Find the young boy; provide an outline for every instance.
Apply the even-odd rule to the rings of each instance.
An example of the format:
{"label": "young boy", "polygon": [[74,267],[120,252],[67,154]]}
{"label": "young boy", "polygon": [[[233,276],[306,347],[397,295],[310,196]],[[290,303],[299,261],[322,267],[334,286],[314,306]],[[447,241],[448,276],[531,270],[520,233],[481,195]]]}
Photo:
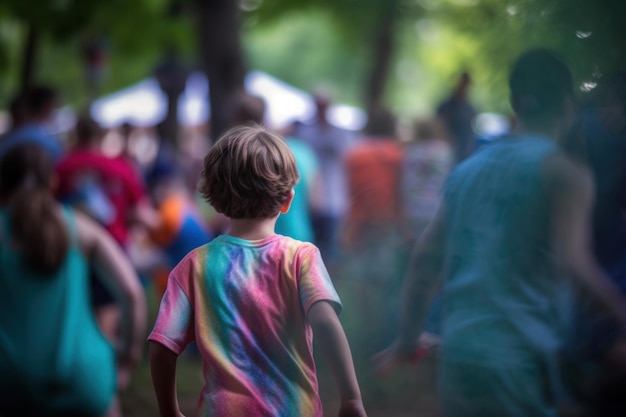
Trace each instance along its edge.
{"label": "young boy", "polygon": [[334,374],[341,396],[340,416],[365,416],[348,342],[337,317],[341,304],[316,246],[273,233],[278,214],[288,212],[298,177],[294,158],[285,142],[278,136],[258,126],[234,128],[225,134],[212,148],[205,158],[201,193],[215,209],[230,218],[230,231],[188,254],[171,273],[155,326],[149,338],[151,342],[150,357],[153,382],[162,416],[180,416],[176,395],[175,374],[177,357],[189,342],[195,340],[203,359],[204,386],[199,397],[198,416],[323,416],[312,350],[313,333]]}

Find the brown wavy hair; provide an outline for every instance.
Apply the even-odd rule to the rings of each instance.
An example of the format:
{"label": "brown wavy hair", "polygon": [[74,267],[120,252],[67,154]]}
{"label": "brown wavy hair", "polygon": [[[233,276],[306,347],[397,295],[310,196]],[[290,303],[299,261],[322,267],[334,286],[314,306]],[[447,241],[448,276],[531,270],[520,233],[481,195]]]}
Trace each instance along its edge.
{"label": "brown wavy hair", "polygon": [[6,153],[0,163],[0,194],[7,206],[12,239],[19,249],[26,266],[35,272],[46,275],[53,273],[61,266],[65,259],[69,246],[69,238],[65,223],[59,213],[58,206],[50,190],[50,181],[53,171],[53,162],[46,152],[39,146],[31,144],[17,146]]}
{"label": "brown wavy hair", "polygon": [[254,124],[235,127],[226,132],[209,151],[204,160],[204,167],[201,178],[200,191],[205,199],[219,212],[233,219],[247,219],[270,218],[278,214],[299,179],[294,156],[283,138],[259,125]]}

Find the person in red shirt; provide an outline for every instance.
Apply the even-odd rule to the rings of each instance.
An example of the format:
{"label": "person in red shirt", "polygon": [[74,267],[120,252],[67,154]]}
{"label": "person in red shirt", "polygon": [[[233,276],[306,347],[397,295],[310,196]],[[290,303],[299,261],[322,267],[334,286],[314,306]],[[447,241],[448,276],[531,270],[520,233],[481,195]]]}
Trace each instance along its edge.
{"label": "person in red shirt", "polygon": [[[80,210],[96,220],[107,230],[122,248],[126,248],[129,238],[129,228],[136,222],[149,222],[152,211],[142,179],[132,165],[123,158],[114,158],[104,155],[101,149],[103,133],[99,125],[89,117],[81,117],[78,122],[75,130],[76,138],[75,148],[57,165],[58,193],[59,200]],[[92,271],[91,276],[92,301],[99,324],[104,335],[111,341],[116,339],[120,313],[119,307],[110,291],[102,285],[96,273]]]}

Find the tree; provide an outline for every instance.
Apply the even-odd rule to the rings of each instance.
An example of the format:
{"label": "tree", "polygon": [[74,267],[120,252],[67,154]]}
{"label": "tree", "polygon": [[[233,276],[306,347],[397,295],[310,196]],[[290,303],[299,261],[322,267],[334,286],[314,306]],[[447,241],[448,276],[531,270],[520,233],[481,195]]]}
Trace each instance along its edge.
{"label": "tree", "polygon": [[237,92],[243,90],[245,73],[246,72],[240,38],[239,29],[239,10],[237,6],[238,2],[231,0],[194,0],[195,10],[197,14],[197,28],[201,67],[206,74],[209,81],[209,101],[211,112],[211,131],[214,141],[229,127],[232,117],[232,99]]}
{"label": "tree", "polygon": [[626,12],[626,3],[619,0],[518,0],[515,4],[496,0],[482,0],[473,7],[462,7],[449,4],[437,12],[442,19],[459,31],[472,34],[478,40],[480,47],[477,59],[485,61],[498,68],[500,80],[508,71],[508,67],[516,56],[526,49],[534,47],[548,47],[560,53],[569,64],[575,77],[579,82],[583,91],[590,89],[598,78],[609,72],[626,68],[626,50],[621,46],[626,33],[626,27],[623,23],[623,17]]}
{"label": "tree", "polygon": [[21,67],[18,84],[25,87],[33,83],[36,76],[36,69],[40,66],[37,61],[40,47],[44,40],[50,40],[57,45],[70,45],[75,46],[78,40],[91,37],[102,37],[108,39],[118,54],[144,56],[143,52],[160,48],[164,40],[177,37],[172,34],[178,30],[178,23],[167,14],[169,0],[135,0],[131,2],[122,0],[58,1],[56,0],[4,0],[0,5],[0,18],[14,20],[20,22],[26,35],[23,40]]}
{"label": "tree", "polygon": [[[385,91],[396,46],[396,37],[400,22],[405,19],[419,15],[422,9],[412,2],[397,0],[302,0],[297,1],[285,0],[275,0],[266,2],[261,6],[250,13],[263,22],[270,22],[294,10],[321,9],[330,11],[336,20],[339,30],[343,33],[347,52],[356,49],[366,48],[370,65],[365,71],[362,100],[367,108],[382,105],[385,97]],[[346,53],[346,59],[349,59],[350,53]]]}

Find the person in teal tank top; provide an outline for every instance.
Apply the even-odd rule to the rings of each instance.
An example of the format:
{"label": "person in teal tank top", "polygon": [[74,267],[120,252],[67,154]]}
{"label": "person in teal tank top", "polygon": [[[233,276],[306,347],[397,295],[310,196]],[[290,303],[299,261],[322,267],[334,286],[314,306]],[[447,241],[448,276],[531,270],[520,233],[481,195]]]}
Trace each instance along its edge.
{"label": "person in teal tank top", "polygon": [[300,179],[294,188],[295,194],[289,212],[280,215],[277,220],[276,225],[276,233],[284,235],[302,241],[314,243],[314,235],[311,217],[311,210],[313,203],[313,199],[319,188],[319,168],[317,158],[313,150],[304,142],[297,138],[288,136],[285,139],[287,143],[294,155],[298,171],[300,175]]}
{"label": "person in teal tank top", "polygon": [[[112,416],[120,412],[114,401],[119,383],[125,383],[127,370],[139,360],[145,319],[145,302],[142,290],[130,264],[106,232],[86,218],[58,205],[54,200],[51,191],[52,162],[37,145],[21,145],[8,152],[0,162],[0,296],[0,414],[4,417],[22,415],[55,416]],[[123,295],[129,314],[125,321],[128,325],[119,360],[125,364],[122,374],[116,375],[116,354],[99,330],[89,302],[87,265],[91,262],[103,271],[112,285]]]}
{"label": "person in teal tank top", "polygon": [[545,417],[558,415],[559,402],[566,400],[566,393],[560,380],[559,357],[567,336],[574,285],[582,286],[622,323],[626,323],[626,302],[596,264],[590,252],[588,223],[593,192],[589,173],[566,157],[558,145],[571,124],[573,111],[572,77],[566,65],[548,50],[534,50],[524,54],[517,60],[509,79],[513,107],[520,122],[521,131],[484,148],[453,171],[445,187],[442,206],[415,248],[411,269],[406,277],[399,335],[396,342],[377,356],[378,368],[384,373],[414,356],[417,335],[431,289],[443,278],[443,340],[439,371],[440,410],[442,417]]}

